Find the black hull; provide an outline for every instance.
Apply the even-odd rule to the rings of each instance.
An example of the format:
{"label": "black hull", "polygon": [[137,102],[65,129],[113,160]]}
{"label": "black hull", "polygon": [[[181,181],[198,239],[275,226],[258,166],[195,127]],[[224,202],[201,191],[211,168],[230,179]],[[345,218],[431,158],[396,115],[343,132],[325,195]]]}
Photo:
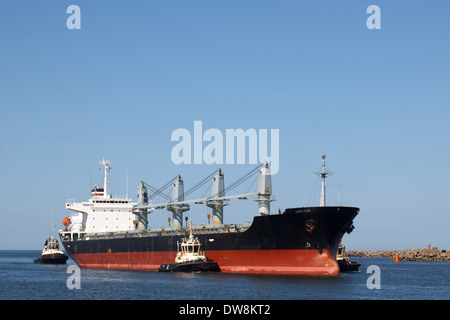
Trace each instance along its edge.
{"label": "black hull", "polygon": [[[353,207],[302,207],[287,209],[281,214],[254,217],[251,226],[244,231],[223,230],[215,233],[194,231],[208,257],[218,262],[222,272],[288,273],[335,274],[340,271],[335,259],[338,246],[344,234],[352,231],[353,221],[360,209]],[[80,267],[146,270],[157,270],[161,264],[171,264],[177,252],[177,241],[181,242],[183,238],[187,236],[188,230],[182,228],[177,235],[151,234],[146,230],[124,234],[111,233],[86,237],[82,234],[71,234],[60,233],[61,239],[67,253]]]}
{"label": "black hull", "polygon": [[220,272],[220,268],[218,266],[217,262],[210,260],[204,261],[194,261],[181,263],[169,264],[161,265],[158,269],[159,272]]}
{"label": "black hull", "polygon": [[63,254],[51,254],[47,255],[44,255],[34,260],[34,263],[47,264],[66,264],[67,260],[68,260],[68,256]]}

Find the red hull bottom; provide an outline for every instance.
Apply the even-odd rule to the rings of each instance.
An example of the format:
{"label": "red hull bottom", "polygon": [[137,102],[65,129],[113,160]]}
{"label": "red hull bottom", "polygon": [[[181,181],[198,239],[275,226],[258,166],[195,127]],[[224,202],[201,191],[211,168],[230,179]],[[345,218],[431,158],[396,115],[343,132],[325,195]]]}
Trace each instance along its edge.
{"label": "red hull bottom", "polygon": [[[225,251],[210,251],[206,252],[207,258],[217,261],[222,272],[237,273],[295,274],[314,275],[339,275],[339,264],[334,260],[329,250],[323,250],[321,254],[316,250],[241,250],[231,251],[227,250]],[[81,268],[113,269],[138,270],[156,270],[162,264],[174,263],[176,252],[167,252],[143,252],[74,254],[70,256]]]}

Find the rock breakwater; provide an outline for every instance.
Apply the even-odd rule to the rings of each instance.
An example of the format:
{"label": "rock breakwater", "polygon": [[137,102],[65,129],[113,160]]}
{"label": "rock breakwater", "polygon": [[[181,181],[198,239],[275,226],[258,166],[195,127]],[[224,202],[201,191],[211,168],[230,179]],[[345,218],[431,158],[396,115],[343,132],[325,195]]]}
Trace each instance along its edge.
{"label": "rock breakwater", "polygon": [[435,262],[450,261],[450,252],[443,252],[438,250],[418,249],[409,249],[407,250],[387,250],[365,251],[347,251],[348,257],[382,257],[389,258],[394,261],[397,253],[399,257],[399,261],[430,261]]}

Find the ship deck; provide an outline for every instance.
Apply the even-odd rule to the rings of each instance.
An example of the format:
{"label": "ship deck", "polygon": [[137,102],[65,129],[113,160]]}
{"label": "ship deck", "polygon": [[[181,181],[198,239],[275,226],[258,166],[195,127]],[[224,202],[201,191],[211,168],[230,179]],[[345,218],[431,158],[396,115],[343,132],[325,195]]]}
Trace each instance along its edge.
{"label": "ship deck", "polygon": [[[141,230],[107,232],[90,233],[73,231],[61,231],[61,237],[63,241],[69,241],[73,239],[73,234],[77,234],[77,241],[90,240],[119,239],[124,238],[156,237],[165,236],[180,236],[189,234],[189,227],[174,228],[170,227],[168,228],[157,228]],[[245,232],[252,224],[248,222],[241,224],[232,224],[210,225],[202,225],[192,226],[192,231],[194,235],[209,234],[232,233],[238,233]]]}

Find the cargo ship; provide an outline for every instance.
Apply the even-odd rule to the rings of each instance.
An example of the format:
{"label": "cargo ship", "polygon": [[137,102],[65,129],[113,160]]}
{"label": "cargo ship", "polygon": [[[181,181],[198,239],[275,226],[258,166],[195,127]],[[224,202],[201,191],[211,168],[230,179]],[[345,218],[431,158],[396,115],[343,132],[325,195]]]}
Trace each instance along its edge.
{"label": "cargo ship", "polygon": [[[270,167],[267,161],[225,189],[223,172],[219,169],[184,194],[183,178],[179,175],[161,188],[157,189],[141,181],[138,187],[137,202],[133,202],[128,196],[114,197],[108,193],[108,179],[112,162],[104,160],[99,163],[104,167],[104,187],[95,186],[92,190],[90,199],[86,202],[77,203],[73,200],[66,201],[66,209],[76,213],[66,217],[62,223],[66,227],[59,232],[61,241],[68,255],[82,268],[142,270],[156,270],[163,264],[173,263],[177,253],[177,244],[189,234],[189,229],[183,226],[183,213],[190,209],[190,205],[205,204],[212,210],[212,223],[192,226],[192,232],[199,240],[208,258],[217,262],[222,272],[237,273],[293,274],[316,275],[339,275],[339,266],[336,260],[336,252],[343,235],[353,230],[353,220],[359,212],[359,208],[342,206],[326,206],[325,195],[325,178],[330,174],[325,167],[325,156],[322,155],[322,170],[316,173],[322,178],[320,206],[287,208],[274,214],[270,212],[270,205],[273,200]],[[254,198],[258,206],[258,214],[251,223],[231,224],[223,224],[224,207],[233,199],[247,199]],[[148,228],[148,214],[160,208],[172,212],[172,225],[167,228]],[[253,193],[225,196],[229,191],[253,174],[259,174],[257,192]],[[183,199],[189,192],[212,180],[212,192],[210,197],[191,200]],[[152,196],[163,195],[162,189],[172,186],[172,198],[166,196],[168,201],[163,203],[153,203]],[[155,193],[148,195],[148,187]]]}

